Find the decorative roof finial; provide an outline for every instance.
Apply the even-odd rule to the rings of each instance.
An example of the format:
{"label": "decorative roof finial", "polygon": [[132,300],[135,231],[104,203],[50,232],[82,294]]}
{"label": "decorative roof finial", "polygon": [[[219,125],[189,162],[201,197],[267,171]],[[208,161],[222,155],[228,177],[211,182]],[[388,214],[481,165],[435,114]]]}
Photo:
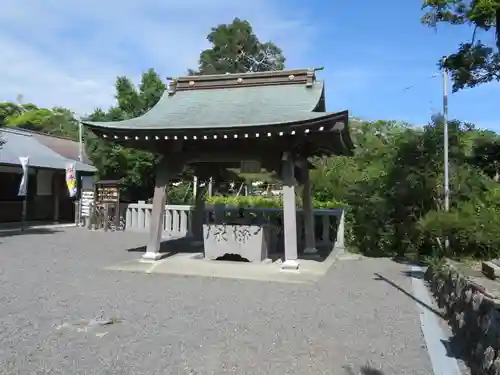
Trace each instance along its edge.
{"label": "decorative roof finial", "polygon": [[313,69],[308,69],[307,74],[307,78],[306,87],[313,87],[313,85],[316,79],[315,74],[315,70]]}
{"label": "decorative roof finial", "polygon": [[[178,84],[177,78],[170,78],[170,83],[169,81],[167,90],[170,97],[171,96],[175,94],[177,87],[177,82]],[[169,79],[168,77],[167,79]]]}

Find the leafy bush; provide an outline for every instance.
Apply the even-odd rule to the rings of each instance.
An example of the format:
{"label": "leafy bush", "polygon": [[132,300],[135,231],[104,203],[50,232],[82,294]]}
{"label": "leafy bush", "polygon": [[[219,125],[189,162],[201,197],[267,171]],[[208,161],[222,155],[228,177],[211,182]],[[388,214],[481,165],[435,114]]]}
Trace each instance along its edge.
{"label": "leafy bush", "polygon": [[182,183],[176,186],[171,184],[167,190],[167,198],[168,204],[177,205],[188,205],[193,204],[193,195],[191,186],[187,183]]}
{"label": "leafy bush", "polygon": [[[419,221],[419,224],[422,235],[422,243],[428,246],[433,246],[434,251],[434,255],[455,257],[470,256],[477,258],[486,258],[490,259],[500,256],[500,238],[497,233],[500,227],[500,212],[497,207],[470,201],[461,204],[457,207],[448,212],[440,211],[431,211]],[[444,248],[443,240],[446,236],[449,240],[449,248],[447,252]]]}
{"label": "leafy bush", "polygon": [[[278,197],[270,197],[248,196],[213,196],[211,197],[206,197],[206,203],[211,205],[218,204],[223,204],[229,206],[233,206],[245,208],[250,207],[277,208],[283,208],[282,198]],[[330,201],[324,202],[314,199],[313,200],[313,207],[317,209],[332,209],[344,206],[340,202]],[[301,202],[297,199],[297,206],[301,208]]]}
{"label": "leafy bush", "polygon": [[[316,199],[327,200],[334,197],[346,203],[346,243],[350,248],[371,256],[419,255],[493,257],[500,253],[500,242],[495,238],[500,226],[500,187],[494,180],[500,175],[498,160],[498,137],[494,134],[477,130],[472,125],[449,120],[449,152],[451,203],[451,212],[443,213],[443,186],[443,120],[438,116],[422,128],[410,128],[399,124],[351,121],[351,133],[359,145],[353,158],[336,157],[313,160],[316,169],[311,175]],[[484,148],[484,141],[479,144],[472,140],[486,136],[486,143],[493,142],[495,147]],[[450,241],[449,254],[444,253],[442,240],[446,234]]]}
{"label": "leafy bush", "polygon": [[206,196],[206,203],[210,205],[223,204],[227,206],[232,206],[245,208],[250,207],[277,208],[282,206],[280,198],[274,198],[254,196]]}

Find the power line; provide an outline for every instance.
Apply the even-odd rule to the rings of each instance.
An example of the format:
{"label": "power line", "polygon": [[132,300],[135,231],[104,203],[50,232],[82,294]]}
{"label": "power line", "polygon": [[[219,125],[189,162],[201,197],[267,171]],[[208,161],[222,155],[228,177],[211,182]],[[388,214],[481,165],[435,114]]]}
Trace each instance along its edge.
{"label": "power line", "polygon": [[[435,72],[428,76],[422,79],[418,82],[407,86],[401,89],[402,92],[405,92],[417,87],[419,87],[417,86],[423,84],[426,82],[431,80],[442,76],[442,72]],[[436,110],[435,105],[434,100],[430,99],[428,103],[431,107],[431,111]]]}
{"label": "power line", "polygon": [[[407,86],[402,89],[402,91],[406,91],[413,88],[418,85],[422,83],[421,80],[420,82]],[[426,81],[433,79],[437,77],[439,77],[439,73],[435,72],[430,76],[425,78],[425,82]]]}

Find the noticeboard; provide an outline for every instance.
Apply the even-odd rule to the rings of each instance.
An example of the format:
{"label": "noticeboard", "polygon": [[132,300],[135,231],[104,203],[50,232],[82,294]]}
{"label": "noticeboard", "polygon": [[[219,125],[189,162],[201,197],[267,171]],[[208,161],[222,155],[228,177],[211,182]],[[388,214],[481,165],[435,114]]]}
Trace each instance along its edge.
{"label": "noticeboard", "polygon": [[119,190],[118,186],[100,186],[98,185],[97,189],[97,193],[96,202],[99,203],[117,203],[119,200]]}

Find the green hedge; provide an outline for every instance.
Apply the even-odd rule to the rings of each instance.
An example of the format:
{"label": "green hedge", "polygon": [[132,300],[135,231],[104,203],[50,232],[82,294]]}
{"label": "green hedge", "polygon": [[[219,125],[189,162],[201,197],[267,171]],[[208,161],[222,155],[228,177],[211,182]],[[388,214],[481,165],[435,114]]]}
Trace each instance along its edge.
{"label": "green hedge", "polygon": [[[487,205],[476,202],[461,202],[457,207],[453,207],[449,212],[439,211],[432,211],[419,220],[419,227],[422,243],[427,251],[427,255],[432,255],[440,257],[461,257],[465,256],[483,259],[490,259],[500,257],[500,239],[498,236],[498,230],[500,227],[500,209],[492,205]],[[449,239],[449,249],[444,249],[442,245],[442,239],[446,237]],[[441,239],[440,245],[437,239]]]}
{"label": "green hedge", "polygon": [[[283,208],[282,199],[278,197],[241,196],[213,196],[211,197],[206,197],[206,203],[211,205],[216,204],[224,204],[228,206],[233,206],[245,208],[250,207],[279,208]],[[313,199],[313,207],[317,209],[332,209],[344,207],[342,203],[334,201],[330,201],[324,202]],[[301,203],[299,199],[297,201],[297,206],[301,208]]]}

